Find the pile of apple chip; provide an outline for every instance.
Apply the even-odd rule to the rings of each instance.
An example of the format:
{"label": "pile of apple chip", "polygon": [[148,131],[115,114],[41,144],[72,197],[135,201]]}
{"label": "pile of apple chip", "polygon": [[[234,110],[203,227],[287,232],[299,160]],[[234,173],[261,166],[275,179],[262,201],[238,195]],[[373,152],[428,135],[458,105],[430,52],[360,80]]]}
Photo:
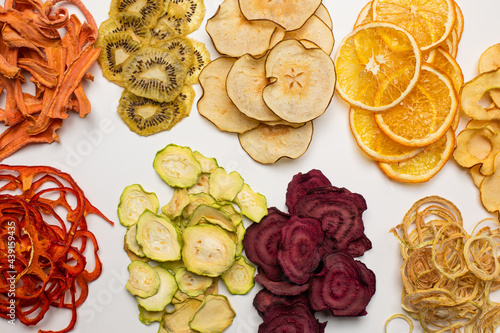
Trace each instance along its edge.
{"label": "pile of apple chip", "polygon": [[219,7],[215,15],[207,21],[206,29],[217,51],[224,56],[209,63],[201,73],[199,79],[204,94],[198,102],[198,112],[222,131],[238,133],[241,146],[256,161],[265,164],[274,163],[283,157],[297,158],[306,152],[312,138],[313,129],[312,120],[322,115],[328,107],[333,97],[336,77],[333,61],[330,57],[334,43],[331,17],[320,0],[297,0],[285,2],[265,2],[254,0],[225,0]]}
{"label": "pile of apple chip", "polygon": [[392,180],[411,183],[426,182],[438,173],[451,156],[455,142],[454,131],[459,123],[458,92],[463,82],[462,71],[455,59],[464,24],[462,12],[454,0],[375,0],[366,4],[357,18],[353,31],[342,40],[335,58],[335,67],[337,71],[337,93],[350,107],[350,127],[357,144],[366,155],[376,162],[382,171]]}
{"label": "pile of apple chip", "polygon": [[[461,91],[460,98],[461,106],[465,114],[471,118],[465,129],[461,131],[457,137],[457,146],[453,155],[458,164],[469,169],[475,185],[479,188],[481,200],[485,208],[491,212],[498,212],[500,208],[500,169],[498,169],[500,162],[500,110],[499,88],[500,84],[500,44],[495,44],[482,53],[479,62],[479,75],[465,84]],[[479,102],[486,94],[491,100],[491,104],[487,107],[483,107]]]}

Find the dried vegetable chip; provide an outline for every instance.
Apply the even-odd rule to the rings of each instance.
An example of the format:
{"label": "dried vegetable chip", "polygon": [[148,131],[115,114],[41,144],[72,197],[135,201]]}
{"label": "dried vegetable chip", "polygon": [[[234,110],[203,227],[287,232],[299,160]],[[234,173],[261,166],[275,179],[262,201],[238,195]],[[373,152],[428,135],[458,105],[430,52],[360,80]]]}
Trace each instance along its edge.
{"label": "dried vegetable chip", "polygon": [[103,22],[99,28],[99,38],[97,44],[102,48],[98,59],[104,76],[109,80],[125,88],[121,97],[117,112],[130,130],[142,136],[146,136],[170,129],[185,117],[189,116],[194,99],[195,93],[191,86],[198,83],[199,72],[210,62],[210,55],[204,44],[188,37],[189,34],[198,29],[205,15],[205,6],[203,0],[167,0],[163,1],[113,0],[110,7],[109,19]]}
{"label": "dried vegetable chip", "polygon": [[[478,222],[470,234],[465,230],[460,210],[451,202],[438,196],[430,196],[419,200],[407,211],[401,224],[390,230],[400,242],[403,261],[401,268],[401,275],[404,288],[401,304],[402,308],[414,319],[418,320],[425,332],[466,331],[494,332],[500,323],[498,320],[499,304],[490,300],[490,293],[500,288],[498,284],[500,269],[497,251],[499,243],[500,222],[496,219],[488,218]],[[396,315],[410,322],[410,331],[413,326],[410,319],[405,315]]]}
{"label": "dried vegetable chip", "polygon": [[354,25],[354,30],[344,38],[335,57],[337,80],[336,89],[342,99],[350,105],[350,129],[359,147],[369,158],[373,159],[385,174],[394,181],[417,183],[428,181],[439,172],[449,159],[455,143],[454,132],[458,127],[460,118],[460,99],[458,95],[464,80],[460,67],[455,59],[464,24],[463,15],[458,5],[452,0],[410,1],[390,0],[374,0],[363,7]]}
{"label": "dried vegetable chip", "polygon": [[[2,25],[2,31],[0,59],[0,87],[5,99],[5,107],[0,110],[0,119],[7,127],[0,136],[0,161],[30,143],[50,143],[60,140],[56,132],[62,126],[63,120],[69,117],[68,111],[75,111],[82,118],[90,113],[91,106],[83,88],[82,81],[94,79],[88,71],[99,55],[99,48],[93,48],[97,37],[97,27],[92,15],[80,0],[69,0],[83,15],[86,21],[82,23],[75,14],[69,14],[68,8],[62,6],[54,8],[60,1],[45,1],[34,0],[18,2],[10,1],[0,11],[0,21]],[[26,75],[31,75],[30,81],[36,89],[36,94],[25,92]]]}
{"label": "dried vegetable chip", "polygon": [[230,293],[238,295],[247,294],[254,286],[255,267],[242,254],[246,226],[243,222],[243,215],[256,224],[268,214],[266,197],[252,190],[237,171],[227,173],[216,161],[186,147],[170,144],[156,153],[153,167],[164,182],[175,190],[169,202],[160,209],[158,198],[154,192],[148,192],[138,184],[132,184],[123,190],[118,208],[120,221],[127,229],[124,248],[132,262],[129,267],[129,277],[127,288],[131,294],[136,297],[140,306],[139,320],[144,323],[160,322],[160,331],[175,332],[221,332],[232,323],[235,313],[226,297],[218,293],[219,276],[225,284]]}
{"label": "dried vegetable chip", "polygon": [[366,316],[366,308],[375,291],[375,274],[360,261],[353,258],[364,255],[373,246],[364,233],[362,214],[367,208],[363,197],[344,188],[335,188],[321,171],[314,169],[308,172],[295,174],[287,187],[286,204],[290,213],[285,213],[274,207],[269,208],[269,214],[263,218],[259,224],[254,224],[248,227],[243,243],[248,259],[257,265],[259,271],[254,280],[264,287],[254,298],[254,306],[263,320],[258,332],[271,332],[274,325],[284,330],[296,330],[302,332],[324,332],[326,324],[318,322],[313,315],[317,311],[328,311],[334,316]]}
{"label": "dried vegetable chip", "polygon": [[322,115],[328,108],[334,93],[336,77],[333,61],[330,56],[334,43],[331,18],[326,7],[317,0],[263,3],[259,1],[237,0],[224,0],[214,15],[208,19],[206,29],[217,51],[226,57],[217,58],[200,73],[200,83],[204,93],[198,103],[198,111],[220,130],[238,133],[241,146],[256,161],[265,164],[275,163],[283,157],[294,159],[304,154],[312,138],[312,121]]}
{"label": "dried vegetable chip", "polygon": [[[83,191],[70,175],[48,166],[16,166],[0,165],[0,178],[2,185],[0,189],[0,212],[3,220],[0,229],[0,270],[2,278],[0,305],[0,317],[10,319],[12,304],[15,304],[15,316],[22,323],[29,326],[36,325],[43,319],[51,307],[63,308],[71,310],[71,319],[66,328],[56,331],[39,329],[41,333],[55,332],[60,333],[69,332],[75,325],[77,318],[77,307],[83,304],[89,293],[89,283],[97,279],[102,271],[102,263],[99,258],[97,239],[88,227],[86,219],[87,214],[96,214],[108,222],[114,224],[89,202]],[[94,267],[89,268],[84,252],[90,250],[93,256]],[[15,299],[12,298],[11,284],[15,285]]]}

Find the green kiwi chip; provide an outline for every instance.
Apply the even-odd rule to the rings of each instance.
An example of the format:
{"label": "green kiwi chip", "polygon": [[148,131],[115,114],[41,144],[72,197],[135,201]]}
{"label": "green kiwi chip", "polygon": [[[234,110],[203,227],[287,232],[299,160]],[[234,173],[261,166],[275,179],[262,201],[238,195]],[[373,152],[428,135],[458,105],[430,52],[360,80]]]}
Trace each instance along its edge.
{"label": "green kiwi chip", "polygon": [[133,55],[129,57],[123,65],[123,74],[127,77],[124,81],[124,86],[134,94],[161,102],[168,102],[174,100],[181,91],[187,72],[187,67],[170,51],[157,48],[152,46],[144,47]]}
{"label": "green kiwi chip", "polygon": [[96,46],[102,46],[102,39],[106,36],[113,33],[122,32],[126,32],[131,34],[132,39],[136,40],[143,44],[147,44],[151,37],[151,32],[149,29],[142,25],[142,20],[138,17],[133,15],[121,13],[109,18],[100,25],[99,30],[98,38],[96,42]]}
{"label": "green kiwi chip", "polygon": [[198,79],[199,75],[205,66],[211,61],[209,52],[206,47],[204,43],[198,41],[190,38],[193,49],[193,55],[194,53],[193,61],[187,72],[187,76],[185,82],[187,84],[194,84],[198,83]]}
{"label": "green kiwi chip", "polygon": [[138,41],[134,39],[132,35],[127,32],[118,32],[109,34],[103,37],[101,41],[101,51],[98,58],[98,61],[101,67],[103,74],[108,80],[117,84],[123,86],[124,77],[123,74],[123,66],[129,57],[137,53],[142,48],[142,44]]}
{"label": "green kiwi chip", "polygon": [[194,49],[192,39],[181,36],[176,37],[172,37],[160,42],[155,43],[154,46],[161,49],[165,49],[170,51],[174,53],[180,61],[188,67],[192,65],[194,57]]}
{"label": "green kiwi chip", "polygon": [[203,20],[206,10],[203,0],[170,0],[169,8],[165,16],[165,23],[174,31],[176,35],[187,35],[199,28]]}
{"label": "green kiwi chip", "polygon": [[164,11],[164,1],[152,0],[112,0],[110,8],[109,15],[111,17],[121,13],[128,14],[140,18],[142,22],[144,27],[151,28],[153,27],[158,19]]}

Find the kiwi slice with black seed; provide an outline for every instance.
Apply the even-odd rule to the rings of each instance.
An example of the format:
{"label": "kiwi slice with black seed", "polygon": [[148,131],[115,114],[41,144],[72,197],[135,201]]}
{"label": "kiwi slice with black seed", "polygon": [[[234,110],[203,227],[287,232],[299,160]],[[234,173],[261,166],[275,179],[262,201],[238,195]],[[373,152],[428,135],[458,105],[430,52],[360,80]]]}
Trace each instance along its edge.
{"label": "kiwi slice with black seed", "polygon": [[165,15],[166,19],[166,23],[170,28],[174,30],[177,35],[183,35],[185,36],[198,29],[202,23],[206,10],[203,0],[170,0],[170,2],[167,13]]}
{"label": "kiwi slice with black seed", "polygon": [[125,89],[121,96],[117,112],[121,118],[129,128],[132,131],[142,136],[146,136],[170,129],[173,125],[175,120],[177,122],[185,116],[186,112],[186,104],[178,100],[174,100],[169,102],[159,102],[136,95]]}
{"label": "kiwi slice with black seed", "polygon": [[104,76],[109,80],[121,86],[124,84],[123,66],[129,57],[137,52],[142,48],[142,44],[138,41],[134,39],[132,35],[127,32],[118,32],[109,34],[103,37],[101,41],[101,51],[98,60]]}
{"label": "kiwi slice with black seed", "polygon": [[118,14],[114,16],[109,18],[100,25],[99,30],[98,38],[96,42],[96,46],[101,46],[103,38],[108,35],[113,33],[122,32],[126,32],[130,34],[133,39],[141,43],[146,44],[148,43],[151,37],[150,29],[143,26],[142,20],[138,17],[133,15],[127,14]]}
{"label": "kiwi slice with black seed", "polygon": [[127,59],[123,66],[123,71],[126,78],[124,85],[128,90],[136,95],[152,99],[159,102],[166,102],[174,100],[181,90],[187,74],[187,68],[174,54],[168,50],[160,49],[153,46],[148,46],[143,48]]}
{"label": "kiwi slice with black seed", "polygon": [[180,113],[176,114],[172,122],[171,127],[172,127],[185,117],[189,116],[196,95],[195,92],[194,88],[190,85],[184,85],[180,93],[176,98],[174,101],[184,105],[185,106],[184,111],[184,113]]}
{"label": "kiwi slice with black seed", "polygon": [[193,39],[189,39],[193,47],[194,56],[193,61],[187,72],[187,75],[185,80],[185,84],[194,84],[198,83],[198,79],[199,75],[202,70],[210,61],[210,54],[206,47],[204,43],[198,41]]}
{"label": "kiwi slice with black seed", "polygon": [[152,28],[156,23],[158,19],[164,12],[164,1],[152,0],[112,0],[110,8],[109,16],[112,17],[120,13],[132,15],[141,18],[143,25],[147,28]]}
{"label": "kiwi slice with black seed", "polygon": [[160,17],[155,26],[151,29],[152,43],[165,40],[179,35],[175,30],[171,23],[170,22],[168,16],[165,14],[164,16]]}
{"label": "kiwi slice with black seed", "polygon": [[154,44],[155,47],[162,49],[168,50],[174,53],[178,58],[186,67],[190,67],[193,62],[194,54],[194,49],[190,38],[179,36],[177,37],[173,37],[158,43]]}

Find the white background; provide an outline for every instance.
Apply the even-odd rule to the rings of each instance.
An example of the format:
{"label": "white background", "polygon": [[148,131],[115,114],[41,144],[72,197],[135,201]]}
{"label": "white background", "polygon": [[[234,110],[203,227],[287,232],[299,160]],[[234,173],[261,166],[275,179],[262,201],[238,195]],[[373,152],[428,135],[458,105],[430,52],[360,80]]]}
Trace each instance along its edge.
{"label": "white background", "polygon": [[[426,184],[413,185],[396,183],[388,179],[357,147],[350,133],[347,114],[348,106],[336,96],[325,114],[314,121],[314,135],[308,151],[297,160],[281,160],[273,165],[261,165],[251,159],[241,148],[236,135],[220,132],[194,109],[189,116],[171,130],[148,137],[141,137],[130,131],[117,115],[116,108],[122,89],[103,78],[97,63],[91,69],[96,81],[84,86],[92,104],[92,114],[81,120],[74,112],[58,132],[62,143],[32,145],[23,149],[2,162],[9,164],[50,165],[70,173],[83,189],[91,202],[117,224],[113,227],[95,216],[89,216],[89,227],[98,239],[104,269],[100,279],[90,284],[89,298],[78,310],[79,317],[74,332],[157,332],[158,324],[146,326],[138,321],[137,302],[124,288],[129,260],[122,248],[125,228],[119,224],[116,212],[120,194],[127,185],[140,182],[146,190],[156,192],[162,205],[169,201],[173,191],[155,174],[152,163],[156,152],[170,143],[187,146],[217,160],[228,171],[237,170],[252,188],[268,197],[268,205],[284,209],[286,187],[294,174],[316,168],[322,170],[334,185],[362,194],[367,201],[368,209],[363,216],[367,236],[373,241],[373,248],[360,258],[377,276],[377,290],[368,307],[366,316],[358,318],[337,318],[321,316],[321,320],[328,319],[326,332],[382,332],[386,318],[402,311],[399,305],[402,287],[399,275],[400,259],[398,243],[388,230],[400,222],[406,212],[415,201],[429,195],[440,195],[454,202],[462,212],[467,231],[479,220],[490,216],[481,205],[478,191],[473,184],[468,172],[450,160],[439,174]],[[477,75],[477,63],[480,55],[488,47],[500,41],[499,28],[500,0],[459,0],[465,19],[465,26],[457,57],[467,82]],[[336,42],[332,58],[344,36],[350,32],[358,14],[365,4],[366,0],[323,0],[331,15]],[[236,333],[256,332],[260,321],[252,305],[253,297],[260,287],[256,287],[246,296],[230,296],[221,282],[220,292],[228,295],[237,315],[233,323],[225,332]],[[28,328],[17,321],[15,326],[9,325],[6,320],[0,320],[0,332],[36,332],[38,328],[58,330],[66,327],[71,314],[52,308],[36,328]],[[207,19],[214,14],[221,0],[205,0],[207,11],[202,28],[190,36],[206,43],[213,58],[218,57],[204,28]],[[108,18],[110,0],[83,0],[93,14],[98,24]],[[405,325],[393,322],[390,332],[407,332]],[[196,85],[197,99],[201,94],[201,88]],[[461,129],[467,120],[462,117]],[[422,331],[417,322],[416,332]]]}

